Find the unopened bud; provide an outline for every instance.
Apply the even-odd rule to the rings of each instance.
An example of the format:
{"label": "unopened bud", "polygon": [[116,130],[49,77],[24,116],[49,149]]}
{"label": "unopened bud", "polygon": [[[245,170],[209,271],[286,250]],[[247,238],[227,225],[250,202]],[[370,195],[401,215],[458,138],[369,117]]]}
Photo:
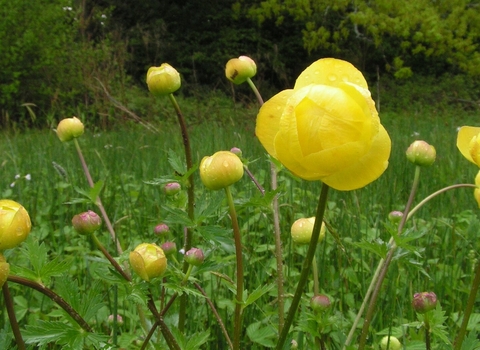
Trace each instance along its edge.
{"label": "unopened bud", "polygon": [[250,58],[246,56],[241,56],[238,58],[231,59],[227,62],[225,70],[225,74],[228,79],[235,84],[240,84],[244,82],[249,78],[255,76],[257,69],[255,62]]}
{"label": "unopened bud", "polygon": [[170,231],[169,226],[164,223],[161,223],[157,225],[154,230],[155,234],[163,236],[167,235]]}
{"label": "unopened bud", "polygon": [[393,223],[398,223],[402,220],[403,214],[401,211],[393,211],[389,213],[388,216],[389,221]]}
{"label": "unopened bud", "polygon": [[177,248],[175,242],[171,242],[169,241],[162,244],[161,247],[167,257],[176,253],[177,252]]}
{"label": "unopened bud", "polygon": [[[310,218],[302,218],[297,220],[292,224],[291,229],[291,236],[293,241],[298,244],[308,244],[311,239],[315,222],[315,216]],[[318,242],[322,241],[325,235],[326,228],[323,221],[320,229]]]}
{"label": "unopened bud", "polygon": [[437,297],[435,293],[433,292],[423,292],[419,293],[415,293],[413,298],[412,305],[415,311],[420,314],[423,314],[434,309],[436,309],[435,308],[437,304]]}
{"label": "unopened bud", "polygon": [[[392,336],[386,336],[381,339],[380,346],[382,350],[398,350],[402,349],[402,346],[400,342],[396,337]],[[387,346],[388,344],[388,348]]]}
{"label": "unopened bud", "polygon": [[[123,318],[121,315],[117,315],[117,324],[121,326],[124,323]],[[114,315],[109,315],[107,321],[107,322],[109,325],[113,325],[114,321]]]}
{"label": "unopened bud", "polygon": [[233,153],[228,151],[220,151],[211,156],[203,158],[200,164],[200,176],[203,183],[209,190],[218,190],[229,186],[240,180],[243,176],[244,172],[243,164],[239,157]]}
{"label": "unopened bud", "polygon": [[56,129],[57,135],[62,142],[66,142],[72,140],[81,136],[84,132],[84,126],[82,122],[76,117],[66,118],[60,121]]}
{"label": "unopened bud", "polygon": [[0,254],[0,288],[2,287],[7,280],[7,279],[9,275],[10,269],[9,265],[6,261],[3,255],[4,254]]}
{"label": "unopened bud", "polygon": [[144,243],[139,245],[130,253],[129,258],[132,268],[141,278],[147,282],[156,277],[163,275],[167,268],[167,259],[162,249],[154,244]]}
{"label": "unopened bud", "polygon": [[204,255],[202,250],[197,248],[192,248],[186,252],[184,258],[186,262],[194,266],[198,266],[202,264],[204,260]]}
{"label": "unopened bud", "polygon": [[296,340],[292,339],[291,343],[289,344],[291,345],[290,348],[291,349],[293,350],[298,349],[298,344]]}
{"label": "unopened bud", "polygon": [[428,166],[432,165],[435,161],[436,157],[436,151],[434,147],[430,145],[426,142],[417,140],[412,143],[408,148],[406,152],[407,159],[414,164],[420,166]]}
{"label": "unopened bud", "polygon": [[242,150],[240,148],[234,147],[232,148],[231,148],[230,152],[234,153],[235,154],[240,158],[242,157]]}
{"label": "unopened bud", "polygon": [[148,88],[151,93],[156,96],[162,96],[170,94],[176,91],[180,88],[181,84],[181,79],[179,74],[175,68],[164,62],[160,67],[150,67],[147,72],[146,83],[147,81]]}
{"label": "unopened bud", "polygon": [[166,184],[163,189],[165,194],[168,196],[172,196],[180,192],[181,188],[181,185],[177,182],[172,182]]}
{"label": "unopened bud", "polygon": [[28,213],[22,205],[14,201],[6,199],[2,199],[0,202],[0,251],[13,248],[17,246],[27,238],[31,230],[31,221]]}
{"label": "unopened bud", "polygon": [[310,301],[310,305],[312,309],[316,312],[322,312],[328,309],[331,305],[331,301],[329,297],[328,296],[323,294],[319,294],[312,297]]}
{"label": "unopened bud", "polygon": [[102,224],[102,220],[99,215],[94,212],[90,210],[80,214],[75,215],[72,219],[72,224],[77,233],[84,235],[91,234],[98,230]]}

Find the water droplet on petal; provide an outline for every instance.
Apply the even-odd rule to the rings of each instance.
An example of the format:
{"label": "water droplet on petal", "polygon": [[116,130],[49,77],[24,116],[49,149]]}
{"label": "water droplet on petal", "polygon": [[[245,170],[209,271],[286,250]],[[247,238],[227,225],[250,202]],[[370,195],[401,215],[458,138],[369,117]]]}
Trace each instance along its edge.
{"label": "water droplet on petal", "polygon": [[332,82],[337,80],[337,76],[333,74],[331,74],[328,76],[328,80]]}

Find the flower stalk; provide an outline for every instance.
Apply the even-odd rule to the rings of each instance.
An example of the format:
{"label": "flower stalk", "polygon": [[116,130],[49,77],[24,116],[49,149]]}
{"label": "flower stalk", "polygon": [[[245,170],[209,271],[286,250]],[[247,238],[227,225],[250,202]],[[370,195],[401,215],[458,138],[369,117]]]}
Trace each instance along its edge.
{"label": "flower stalk", "polygon": [[16,318],[12,299],[7,282],[5,282],[2,287],[3,297],[4,295],[5,304],[10,323],[17,347],[18,350],[26,350],[25,343],[21,334],[20,328]]}

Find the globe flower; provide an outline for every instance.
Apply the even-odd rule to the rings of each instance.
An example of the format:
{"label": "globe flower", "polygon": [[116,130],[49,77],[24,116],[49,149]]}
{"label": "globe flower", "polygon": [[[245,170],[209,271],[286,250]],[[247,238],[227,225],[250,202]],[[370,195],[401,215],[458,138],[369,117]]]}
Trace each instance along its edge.
{"label": "globe flower", "polygon": [[72,219],[72,224],[77,233],[84,235],[90,234],[96,231],[100,228],[102,224],[102,220],[99,215],[94,212],[90,210],[80,214],[75,215]]}
{"label": "globe flower", "polygon": [[480,167],[480,127],[463,126],[459,130],[457,137],[457,147],[461,153],[466,159]]}
{"label": "globe flower", "polygon": [[7,279],[10,271],[10,267],[8,263],[6,261],[3,255],[4,254],[0,254],[0,288],[3,287],[3,286]]}
{"label": "globe flower", "polygon": [[225,70],[225,74],[228,80],[229,80],[235,84],[240,84],[244,82],[249,78],[255,76],[257,68],[255,62],[250,58],[246,56],[241,56],[238,58],[231,59],[227,62]]}
{"label": "globe flower", "polygon": [[164,193],[168,196],[172,196],[180,192],[181,191],[181,187],[180,183],[176,182],[169,182],[171,183],[167,183],[163,188]]}
{"label": "globe flower", "polygon": [[163,250],[165,255],[168,256],[169,256],[176,253],[177,251],[176,245],[175,242],[173,242],[167,241],[161,245],[162,250]]}
{"label": "globe flower", "polygon": [[229,186],[240,180],[243,176],[244,172],[243,163],[237,155],[228,151],[220,151],[211,156],[203,158],[200,164],[200,176],[203,183],[208,189],[214,190],[218,190]]}
{"label": "globe flower", "polygon": [[57,135],[62,142],[67,142],[72,140],[80,136],[84,133],[84,126],[82,122],[76,117],[66,118],[60,121],[56,129]]}
{"label": "globe flower", "polygon": [[434,309],[436,309],[435,308],[437,304],[437,297],[435,293],[433,292],[423,292],[419,293],[415,293],[413,298],[412,305],[415,311],[420,314],[423,314]]}
{"label": "globe flower", "polygon": [[170,229],[168,225],[164,223],[159,223],[161,224],[156,225],[154,229],[154,233],[161,236],[166,236],[169,232],[170,234]]}
{"label": "globe flower", "polygon": [[435,161],[436,157],[436,151],[434,147],[426,142],[425,141],[417,140],[412,143],[408,148],[406,152],[406,156],[409,161],[416,165],[421,166],[428,166],[432,165]]}
{"label": "globe flower", "polygon": [[202,264],[204,260],[204,254],[202,250],[198,248],[192,248],[186,252],[184,258],[186,262],[194,266],[198,266]]}
{"label": "globe flower", "polygon": [[[400,342],[397,337],[391,336],[386,336],[381,339],[380,346],[382,350],[398,350],[402,349],[402,346]],[[388,343],[388,347],[387,349],[387,345]]]}
{"label": "globe flower", "polygon": [[[313,229],[315,222],[315,216],[310,218],[302,218],[297,220],[292,224],[291,229],[291,236],[293,241],[298,244],[308,244],[311,240]],[[326,230],[325,225],[323,221],[320,229],[318,242],[321,242],[325,236],[325,232]]]}
{"label": "globe flower", "polygon": [[319,294],[314,296],[310,299],[310,305],[312,309],[316,312],[322,312],[326,310],[331,306],[331,302],[330,298],[326,295],[323,294]]}
{"label": "globe flower", "polygon": [[163,275],[167,267],[167,258],[166,258],[163,250],[155,244],[144,243],[139,245],[130,253],[129,258],[132,268],[141,278],[147,282],[156,277]]}
{"label": "globe flower", "polygon": [[480,208],[480,171],[479,171],[476,176],[475,179],[475,184],[477,187],[474,191],[474,197],[478,204],[479,208]]}
{"label": "globe flower", "polygon": [[363,187],[377,179],[387,169],[391,146],[389,135],[381,124],[366,82],[361,72],[348,62],[331,58],[317,60],[300,74],[293,89],[285,90],[274,96],[262,106],[257,116],[256,133],[260,141],[270,155],[275,158],[296,175],[306,180],[320,180],[331,187],[340,190],[352,190]]}
{"label": "globe flower", "polygon": [[181,84],[181,79],[179,73],[173,67],[166,63],[162,63],[160,67],[150,67],[147,72],[146,82],[149,90],[153,95],[158,96],[162,96],[170,94],[176,91],[180,88]]}
{"label": "globe flower", "polygon": [[26,239],[31,230],[31,221],[28,213],[22,205],[14,201],[6,199],[2,199],[0,202],[0,251],[7,249],[14,248]]}

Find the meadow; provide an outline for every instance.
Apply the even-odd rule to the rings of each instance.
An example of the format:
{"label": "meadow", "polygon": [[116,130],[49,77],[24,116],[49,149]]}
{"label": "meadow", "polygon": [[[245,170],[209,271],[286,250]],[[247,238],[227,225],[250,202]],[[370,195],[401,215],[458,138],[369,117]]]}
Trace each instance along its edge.
{"label": "meadow", "polygon": [[[0,135],[0,196],[18,201],[27,209],[32,220],[32,233],[19,249],[4,252],[14,275],[33,278],[51,288],[81,311],[98,336],[90,338],[84,336],[73,320],[49,298],[22,285],[9,282],[18,321],[30,348],[118,348],[140,349],[152,320],[145,306],[145,282],[129,284],[120,280],[89,238],[76,233],[70,224],[74,215],[96,207],[88,197],[88,186],[73,144],[60,142],[53,129],[21,131],[7,130]],[[380,113],[382,122],[392,138],[392,152],[387,170],[380,178],[363,189],[348,192],[330,191],[325,220],[328,224],[326,238],[318,246],[316,257],[320,288],[332,301],[332,307],[319,319],[309,309],[313,280],[309,282],[291,335],[301,349],[315,349],[315,335],[320,329],[327,349],[341,349],[379,261],[387,249],[392,230],[388,215],[391,211],[404,209],[409,195],[415,168],[405,157],[406,148],[415,140],[425,140],[436,148],[437,157],[433,166],[422,168],[416,203],[435,191],[452,184],[473,183],[478,169],[461,156],[455,145],[457,128],[463,125],[477,125],[477,111],[434,110],[426,108],[418,111]],[[425,349],[424,337],[411,303],[414,293],[428,291],[436,292],[445,319],[436,320],[437,329],[432,336],[433,349],[449,349],[459,326],[478,258],[478,206],[470,189],[459,188],[440,195],[423,206],[405,226],[411,239],[407,248],[398,249],[381,291],[368,340],[369,348],[378,350],[380,339],[388,333],[398,337],[406,349]],[[117,258],[121,263],[128,262],[128,254],[138,243],[172,241],[181,248],[186,223],[184,190],[175,200],[166,197],[162,189],[166,182],[179,178],[183,160],[182,141],[178,126],[161,115],[152,122],[157,131],[129,121],[110,130],[92,129],[85,118],[86,132],[79,140],[94,181],[104,181],[100,196],[113,224],[125,253]],[[243,238],[243,252],[245,259],[245,290],[259,293],[244,310],[242,349],[263,349],[275,346],[277,309],[275,283],[276,267],[270,201],[270,161],[254,134],[256,109],[243,107],[226,100],[204,109],[190,105],[188,99],[181,102],[190,132],[194,163],[219,150],[240,148],[248,168],[268,193],[264,197],[246,174],[232,189]],[[231,280],[235,277],[233,239],[226,201],[222,192],[209,191],[203,187],[197,171],[195,175],[196,218],[193,245],[203,249],[206,262],[193,270],[192,281],[198,282],[213,302],[227,329],[231,329],[234,304]],[[281,233],[284,248],[286,308],[288,308],[307,247],[291,243],[290,227],[297,218],[314,216],[321,183],[300,180],[283,168],[278,174]],[[190,285],[182,289],[174,283],[180,273],[174,259],[169,260],[169,269],[162,283],[153,292],[160,307],[175,291],[184,291],[189,297],[186,327],[183,333],[175,329],[179,307],[175,303],[164,317],[184,349],[227,349],[219,326],[203,296]],[[10,348],[13,340],[6,311],[1,307],[0,348]],[[473,334],[465,349],[480,348],[475,340],[480,314],[475,310],[468,329]],[[98,237],[115,257],[115,246],[103,227]],[[165,345],[160,334],[154,334],[146,348],[164,349]],[[154,234],[154,227],[161,222],[169,224],[171,232],[167,237]],[[225,118],[220,122],[207,118],[212,109]],[[108,315],[123,316],[122,324],[108,323]],[[54,329],[55,322],[65,323],[68,331]],[[72,334],[83,340],[72,344],[68,339]],[[144,325],[140,310],[147,315]],[[44,267],[54,260],[51,270]],[[197,114],[193,122],[188,113]]]}

